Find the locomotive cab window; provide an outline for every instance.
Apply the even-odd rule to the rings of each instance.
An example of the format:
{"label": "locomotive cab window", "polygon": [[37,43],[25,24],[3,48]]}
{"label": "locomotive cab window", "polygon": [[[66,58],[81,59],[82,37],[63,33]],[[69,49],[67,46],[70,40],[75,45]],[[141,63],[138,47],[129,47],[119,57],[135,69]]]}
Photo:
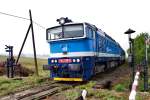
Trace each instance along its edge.
{"label": "locomotive cab window", "polygon": [[71,25],[67,25],[59,26],[47,29],[47,39],[50,40],[54,40],[63,39],[72,38],[83,37],[84,35],[84,33],[83,24],[73,24]]}
{"label": "locomotive cab window", "polygon": [[87,26],[86,29],[86,33],[88,38],[93,38],[93,33],[94,33],[92,29],[92,28]]}

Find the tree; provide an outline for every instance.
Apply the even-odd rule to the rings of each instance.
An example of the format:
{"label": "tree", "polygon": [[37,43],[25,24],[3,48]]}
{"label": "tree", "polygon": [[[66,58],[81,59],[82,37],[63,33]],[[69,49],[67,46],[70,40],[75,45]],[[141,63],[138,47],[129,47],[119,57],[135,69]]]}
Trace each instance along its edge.
{"label": "tree", "polygon": [[[134,40],[134,44],[135,58],[135,62],[138,64],[142,62],[145,58],[145,37],[150,37],[148,33],[144,32],[146,33],[140,33],[140,34],[139,36],[138,34]],[[148,49],[148,58],[150,64],[150,46]],[[129,49],[128,50],[129,52]]]}

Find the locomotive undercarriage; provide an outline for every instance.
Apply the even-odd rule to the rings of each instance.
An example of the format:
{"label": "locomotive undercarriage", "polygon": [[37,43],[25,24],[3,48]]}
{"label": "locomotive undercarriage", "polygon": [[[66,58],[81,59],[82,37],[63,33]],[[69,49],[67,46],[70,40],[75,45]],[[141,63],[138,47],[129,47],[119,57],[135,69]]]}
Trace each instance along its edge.
{"label": "locomotive undercarriage", "polygon": [[82,68],[81,64],[57,64],[59,65],[51,66],[51,77],[68,78],[81,78],[82,76],[83,71]]}
{"label": "locomotive undercarriage", "polygon": [[[54,80],[65,81],[82,81],[89,80],[91,77],[92,76],[98,73],[106,71],[108,69],[114,68],[115,67],[119,65],[120,63],[121,65],[121,61],[116,59],[114,60],[104,61],[103,59],[103,63],[101,59],[99,62],[99,59],[96,63],[96,59],[93,57],[81,57],[79,58],[65,58],[66,59],[64,60],[68,59],[72,59],[73,62],[73,59],[80,59],[79,62],[61,63],[49,64],[48,67],[49,67],[48,70],[50,70],[51,74],[50,74],[52,79],[53,78]],[[64,59],[64,58],[61,58],[57,59],[59,62],[59,59]],[[53,60],[51,59],[49,59],[49,62]]]}

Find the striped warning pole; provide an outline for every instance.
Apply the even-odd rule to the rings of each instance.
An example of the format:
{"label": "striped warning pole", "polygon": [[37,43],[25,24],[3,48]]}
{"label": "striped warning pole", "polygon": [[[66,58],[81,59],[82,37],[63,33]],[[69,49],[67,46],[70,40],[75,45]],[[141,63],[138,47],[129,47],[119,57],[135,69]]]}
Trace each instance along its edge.
{"label": "striped warning pole", "polygon": [[131,94],[130,92],[129,100],[135,100],[136,95],[136,91],[138,84],[139,74],[140,76],[140,73],[139,69],[136,73],[133,84],[132,85]]}

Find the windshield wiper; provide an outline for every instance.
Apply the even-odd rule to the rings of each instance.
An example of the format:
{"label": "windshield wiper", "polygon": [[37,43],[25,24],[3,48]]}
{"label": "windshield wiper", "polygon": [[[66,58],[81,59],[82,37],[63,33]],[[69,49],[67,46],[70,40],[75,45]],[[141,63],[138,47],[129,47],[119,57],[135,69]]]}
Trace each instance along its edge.
{"label": "windshield wiper", "polygon": [[62,38],[62,32],[58,34],[58,37]]}

